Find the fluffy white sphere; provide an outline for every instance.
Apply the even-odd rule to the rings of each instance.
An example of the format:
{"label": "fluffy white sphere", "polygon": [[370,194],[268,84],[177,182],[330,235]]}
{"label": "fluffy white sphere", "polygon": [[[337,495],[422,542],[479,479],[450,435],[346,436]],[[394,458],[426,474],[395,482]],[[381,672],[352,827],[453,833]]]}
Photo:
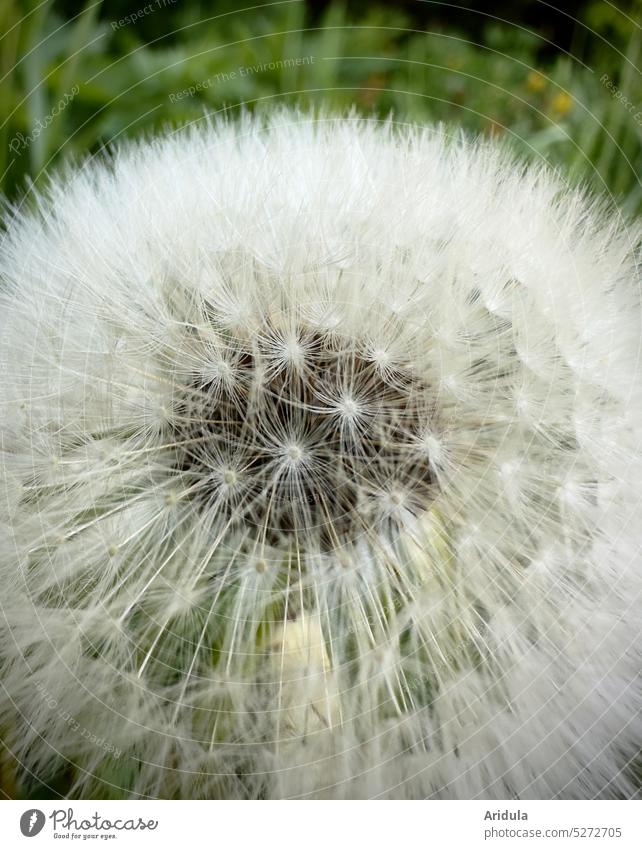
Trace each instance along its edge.
{"label": "fluffy white sphere", "polygon": [[631,796],[641,736],[640,645],[642,438],[638,233],[543,169],[525,169],[494,145],[356,119],[278,112],[269,119],[243,118],[124,147],[108,162],[92,162],[52,184],[33,211],[9,216],[0,254],[1,467],[0,531],[2,604],[0,726],[22,769],[22,785],[68,775],[71,796],[569,798]]}

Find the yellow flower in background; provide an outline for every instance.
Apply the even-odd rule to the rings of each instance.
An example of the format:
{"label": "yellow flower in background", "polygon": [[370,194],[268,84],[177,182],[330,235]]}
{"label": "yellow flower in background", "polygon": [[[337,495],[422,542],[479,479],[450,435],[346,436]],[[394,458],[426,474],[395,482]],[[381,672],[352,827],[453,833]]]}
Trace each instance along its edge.
{"label": "yellow flower in background", "polygon": [[547,82],[546,78],[539,71],[533,70],[528,75],[526,81],[527,89],[531,92],[540,92],[545,89]]}
{"label": "yellow flower in background", "polygon": [[465,63],[463,57],[459,55],[454,55],[447,60],[447,65],[450,69],[454,70],[458,70],[462,68]]}
{"label": "yellow flower in background", "polygon": [[566,115],[571,109],[574,102],[572,97],[566,92],[560,91],[553,100],[551,104],[552,110],[562,116]]}

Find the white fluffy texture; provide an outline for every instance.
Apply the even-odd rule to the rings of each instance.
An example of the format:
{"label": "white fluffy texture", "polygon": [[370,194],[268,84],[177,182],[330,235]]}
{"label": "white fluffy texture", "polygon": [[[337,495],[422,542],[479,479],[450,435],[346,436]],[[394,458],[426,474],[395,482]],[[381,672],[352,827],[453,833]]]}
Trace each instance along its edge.
{"label": "white fluffy texture", "polygon": [[640,305],[635,233],[544,170],[525,170],[494,146],[371,122],[280,113],[267,121],[247,117],[124,148],[108,163],[92,163],[53,185],[33,213],[14,215],[2,244],[1,342],[1,727],[23,773],[47,782],[65,767],[72,794],[207,797],[579,798],[632,796],[640,741],[641,443]]}

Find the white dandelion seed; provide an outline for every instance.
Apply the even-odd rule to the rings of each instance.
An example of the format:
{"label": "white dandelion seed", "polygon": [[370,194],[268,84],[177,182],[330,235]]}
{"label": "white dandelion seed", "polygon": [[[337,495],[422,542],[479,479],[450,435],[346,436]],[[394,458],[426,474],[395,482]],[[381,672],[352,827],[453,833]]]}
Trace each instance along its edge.
{"label": "white dandelion seed", "polygon": [[93,163],[52,184],[34,211],[10,216],[1,249],[0,331],[2,488],[0,529],[2,602],[0,722],[6,742],[22,768],[23,785],[67,775],[69,796],[298,797],[588,798],[633,796],[641,733],[640,642],[642,437],[638,233],[543,169],[524,169],[493,145],[361,120],[279,113],[267,120],[249,117],[122,148],[109,163]]}

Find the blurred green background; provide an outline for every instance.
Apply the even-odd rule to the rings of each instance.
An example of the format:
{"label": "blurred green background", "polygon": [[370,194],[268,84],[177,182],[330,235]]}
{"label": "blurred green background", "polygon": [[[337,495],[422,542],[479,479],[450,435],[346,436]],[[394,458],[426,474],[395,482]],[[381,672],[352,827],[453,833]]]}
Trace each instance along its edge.
{"label": "blurred green background", "polygon": [[53,0],[1,0],[0,55],[0,178],[2,191],[9,200],[17,200],[57,162],[95,152],[119,139],[203,118],[204,113],[285,101],[342,108],[354,103],[363,113],[385,115],[392,109],[397,120],[424,123],[442,120],[463,125],[472,131],[503,136],[529,157],[543,157],[564,168],[570,177],[609,193],[630,213],[642,213],[642,80],[638,68],[642,50],[642,0],[614,4],[600,0],[566,3],[562,12],[543,2],[448,3],[411,0],[393,3],[291,0],[270,3],[192,2],[185,0],[115,0],[111,2],[57,2]]}

